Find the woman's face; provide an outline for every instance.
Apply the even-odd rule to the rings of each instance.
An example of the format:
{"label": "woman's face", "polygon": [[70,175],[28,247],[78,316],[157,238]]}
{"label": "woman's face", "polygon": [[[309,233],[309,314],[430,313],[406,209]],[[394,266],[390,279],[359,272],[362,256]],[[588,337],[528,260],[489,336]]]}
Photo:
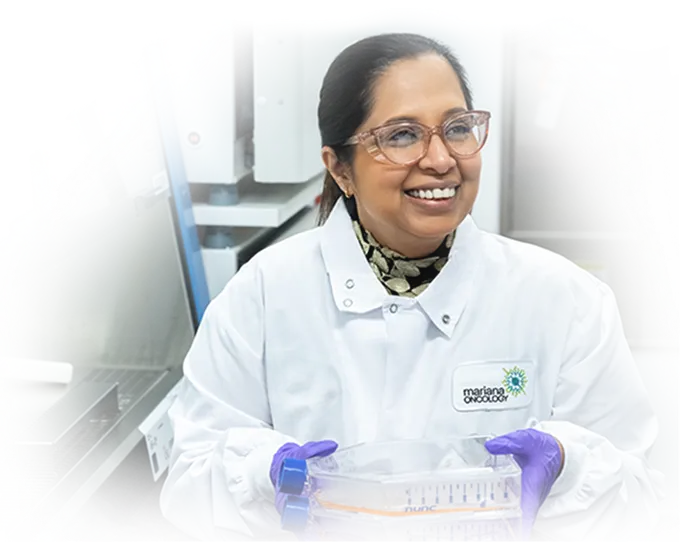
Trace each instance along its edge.
{"label": "woman's face", "polygon": [[[421,257],[433,252],[448,233],[455,229],[471,211],[478,192],[481,163],[480,153],[464,159],[454,158],[438,135],[433,135],[426,155],[414,165],[405,167],[377,161],[362,145],[357,145],[351,172],[336,163],[324,149],[324,161],[340,186],[355,197],[361,223],[382,244],[408,257]],[[360,133],[382,125],[392,119],[408,118],[429,126],[439,125],[449,117],[454,109],[467,110],[465,100],[457,75],[446,60],[434,53],[412,59],[396,61],[377,80],[374,89],[374,105],[368,117],[355,133]],[[413,190],[452,186],[456,188],[455,196],[444,201],[424,200],[406,193]]]}

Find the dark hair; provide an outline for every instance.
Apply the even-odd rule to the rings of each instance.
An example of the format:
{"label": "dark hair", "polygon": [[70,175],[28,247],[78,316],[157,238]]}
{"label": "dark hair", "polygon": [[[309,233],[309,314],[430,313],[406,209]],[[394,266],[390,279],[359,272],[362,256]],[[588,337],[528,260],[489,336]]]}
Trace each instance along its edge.
{"label": "dark hair", "polygon": [[[344,141],[351,137],[368,116],[373,105],[373,91],[376,81],[392,63],[430,53],[438,54],[449,63],[458,77],[468,109],[472,109],[472,97],[464,69],[448,47],[434,40],[416,34],[392,33],[365,38],[344,49],[332,62],[323,80],[318,108],[318,121],[322,145],[332,148],[341,162],[352,164],[354,147],[344,145]],[[343,194],[330,173],[326,171],[320,204],[318,224],[323,224],[327,219],[335,203]]]}

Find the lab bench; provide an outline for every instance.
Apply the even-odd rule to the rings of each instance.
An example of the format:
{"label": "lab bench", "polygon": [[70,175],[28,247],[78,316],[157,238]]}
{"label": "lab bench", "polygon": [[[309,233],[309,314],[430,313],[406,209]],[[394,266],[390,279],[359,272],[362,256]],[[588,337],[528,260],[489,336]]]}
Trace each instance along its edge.
{"label": "lab bench", "polygon": [[[27,520],[31,520],[31,530],[41,529],[82,535],[93,531],[106,536],[117,533],[120,526],[135,512],[154,486],[144,435],[138,430],[139,426],[179,378],[178,370],[124,369],[79,366],[75,368],[71,383],[65,386],[5,384],[5,393],[7,433],[12,437],[0,450],[0,474],[5,479],[1,489],[0,516],[2,520],[1,530],[11,536]],[[116,391],[102,394],[104,411],[111,413],[111,397],[117,398],[116,413],[103,423],[101,417],[84,413],[95,412],[77,401],[93,399],[92,391],[110,389]],[[58,432],[71,435],[55,453],[48,442],[56,442],[54,435],[40,427],[43,421],[65,415]],[[36,453],[26,434],[34,441],[46,443]],[[32,434],[41,431],[43,436]]]}

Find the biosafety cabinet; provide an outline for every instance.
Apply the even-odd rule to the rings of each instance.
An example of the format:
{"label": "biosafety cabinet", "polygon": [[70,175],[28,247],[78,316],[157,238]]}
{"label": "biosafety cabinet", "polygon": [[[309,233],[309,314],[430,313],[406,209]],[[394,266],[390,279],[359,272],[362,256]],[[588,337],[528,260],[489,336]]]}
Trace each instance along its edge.
{"label": "biosafety cabinet", "polygon": [[644,141],[647,128],[645,114],[632,111],[630,83],[602,76],[588,60],[578,57],[553,58],[554,64],[547,74],[543,71],[546,52],[550,46],[570,47],[554,35],[513,29],[506,32],[504,97],[506,114],[503,137],[502,210],[502,234],[541,246],[567,257],[609,284],[616,295],[626,335],[632,346],[677,346],[677,318],[671,318],[671,306],[677,311],[677,286],[668,287],[667,262],[661,261],[662,245],[652,217],[647,216],[643,163]]}

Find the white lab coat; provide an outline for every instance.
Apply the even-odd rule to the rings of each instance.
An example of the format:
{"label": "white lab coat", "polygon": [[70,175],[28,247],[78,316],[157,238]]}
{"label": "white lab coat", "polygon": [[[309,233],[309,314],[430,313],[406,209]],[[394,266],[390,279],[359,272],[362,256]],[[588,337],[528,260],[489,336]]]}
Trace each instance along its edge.
{"label": "white lab coat", "polygon": [[[345,205],[338,202],[325,226],[297,235],[260,252],[236,274],[208,308],[184,364],[185,380],[170,413],[175,432],[174,448],[160,503],[165,516],[186,532],[200,538],[287,538],[279,529],[269,471],[272,456],[284,442],[334,439],[342,446],[373,440],[480,434],[501,434],[532,425],[557,437],[565,448],[565,465],[539,515],[536,530],[573,538],[599,532],[638,514],[653,514],[655,505],[654,473],[647,468],[645,458],[657,435],[657,423],[624,337],[614,297],[606,285],[560,256],[540,248],[481,231],[470,216],[459,226],[448,263],[423,294],[413,299],[388,295],[370,268],[354,234]],[[528,380],[522,392],[494,402],[466,398],[500,385],[504,369],[523,369]]]}

